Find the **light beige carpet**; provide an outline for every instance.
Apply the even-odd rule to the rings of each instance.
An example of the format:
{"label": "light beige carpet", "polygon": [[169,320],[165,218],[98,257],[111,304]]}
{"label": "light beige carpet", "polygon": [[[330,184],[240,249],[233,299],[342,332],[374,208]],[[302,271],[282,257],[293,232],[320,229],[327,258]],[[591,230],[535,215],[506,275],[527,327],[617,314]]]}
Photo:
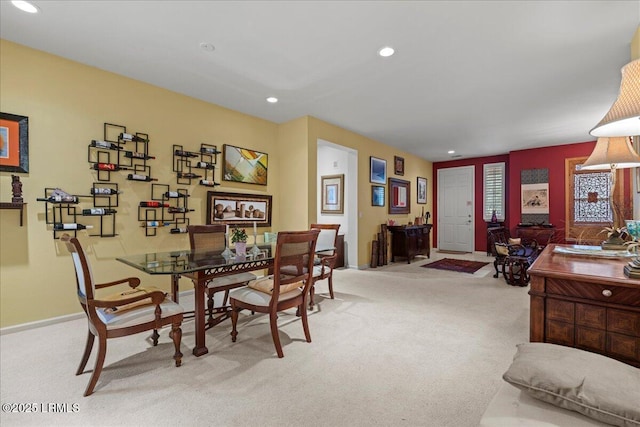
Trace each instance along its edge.
{"label": "light beige carpet", "polygon": [[[476,426],[487,404],[500,386],[502,373],[509,367],[517,343],[528,341],[528,288],[508,287],[502,278],[492,279],[492,264],[472,275],[421,268],[426,259],[418,259],[410,264],[397,263],[370,270],[337,270],[334,277],[335,301],[327,298],[325,281],[318,284],[317,305],[309,319],[313,343],[305,343],[301,323],[292,311],[279,319],[285,358],[277,359],[265,317],[243,314],[236,344],[229,339],[230,323],[222,323],[206,333],[210,353],[198,359],[190,354],[194,343],[193,322],[183,324],[183,366],[175,369],[172,358],[173,348],[166,329],[162,330],[159,347],[152,348],[145,334],[110,340],[105,367],[94,394],[87,398],[81,397],[90,375],[74,376],[83,349],[86,329],[85,319],[0,336],[0,395],[2,403],[38,403],[76,404],[77,413],[0,413],[0,425],[6,426],[178,426]],[[474,254],[473,260],[492,261],[487,256]],[[153,284],[149,277],[142,277],[144,284]],[[190,298],[182,298],[181,303],[188,304]],[[93,356],[88,366],[93,369]]]}

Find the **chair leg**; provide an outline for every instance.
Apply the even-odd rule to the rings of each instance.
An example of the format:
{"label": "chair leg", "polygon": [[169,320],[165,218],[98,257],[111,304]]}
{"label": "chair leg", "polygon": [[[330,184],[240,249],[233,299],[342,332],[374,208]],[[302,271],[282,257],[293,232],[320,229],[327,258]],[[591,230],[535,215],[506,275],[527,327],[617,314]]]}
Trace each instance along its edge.
{"label": "chair leg", "polygon": [[498,261],[496,260],[494,260],[493,265],[494,263],[494,267],[496,271],[496,272],[493,277],[496,278],[498,278],[499,274],[498,267]]}
{"label": "chair leg", "polygon": [[332,299],[334,299],[334,295],[332,279],[332,273],[331,273],[328,278],[328,283],[330,295],[331,300]]}
{"label": "chair leg", "polygon": [[157,346],[159,337],[160,336],[157,330],[158,329],[154,329],[151,337],[153,342],[153,346]]}
{"label": "chair leg", "polygon": [[182,338],[181,322],[176,322],[172,324],[171,337],[173,341],[175,349],[174,359],[175,361],[175,366],[177,367],[181,366],[181,360],[183,355],[180,351],[181,338]]}
{"label": "chair leg", "polygon": [[[278,317],[276,312],[271,312],[269,316],[270,316],[270,320],[271,332],[274,344],[279,358],[281,358],[284,356],[279,336],[277,324],[277,319]],[[306,314],[306,310],[303,309],[303,319]]]}
{"label": "chair leg", "polygon": [[304,303],[299,306],[299,308],[301,311],[301,315],[303,327],[304,332],[306,340],[310,344],[311,340],[308,322],[308,316],[306,308],[305,310],[305,305]]}
{"label": "chair leg", "polygon": [[232,301],[231,308],[232,306],[231,311],[232,329],[231,334],[230,334],[232,338],[232,342],[236,342],[237,334],[238,334],[237,329],[237,324],[238,316],[240,309],[236,308]]}
{"label": "chair leg", "polygon": [[[309,309],[313,309],[314,304],[315,286],[315,282],[310,286],[309,291]],[[297,314],[299,315],[299,311]]]}
{"label": "chair leg", "polygon": [[83,373],[91,353],[95,337],[89,329],[88,331],[87,339],[86,343],[84,353],[79,366],[75,375],[79,375]]}
{"label": "chair leg", "polygon": [[106,350],[107,342],[106,337],[98,336],[98,353],[96,358],[95,365],[92,375],[85,391],[84,396],[86,397],[92,394],[96,385],[102,370],[106,354]]}

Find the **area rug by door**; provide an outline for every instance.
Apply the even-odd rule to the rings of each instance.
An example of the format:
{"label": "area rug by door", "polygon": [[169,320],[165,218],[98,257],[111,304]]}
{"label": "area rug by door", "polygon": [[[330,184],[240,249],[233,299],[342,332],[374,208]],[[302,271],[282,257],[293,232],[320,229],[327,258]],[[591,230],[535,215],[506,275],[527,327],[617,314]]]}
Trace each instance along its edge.
{"label": "area rug by door", "polygon": [[422,267],[429,268],[459,272],[462,272],[472,274],[481,268],[490,263],[486,262],[482,262],[474,261],[446,258],[422,265]]}

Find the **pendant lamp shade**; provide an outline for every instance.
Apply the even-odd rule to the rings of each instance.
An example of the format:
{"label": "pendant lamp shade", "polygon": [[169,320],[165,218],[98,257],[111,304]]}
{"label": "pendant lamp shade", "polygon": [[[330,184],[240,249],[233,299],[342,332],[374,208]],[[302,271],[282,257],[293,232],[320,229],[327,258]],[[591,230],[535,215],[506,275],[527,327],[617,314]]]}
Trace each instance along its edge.
{"label": "pendant lamp shade", "polygon": [[630,137],[602,137],[597,140],[595,148],[587,160],[582,166],[581,170],[614,169],[619,169],[636,167],[640,167],[640,157],[635,151],[632,146]]}
{"label": "pendant lamp shade", "polygon": [[618,97],[606,115],[590,132],[591,135],[600,137],[602,136],[611,137],[640,135],[640,58],[629,63],[622,68],[622,80]]}

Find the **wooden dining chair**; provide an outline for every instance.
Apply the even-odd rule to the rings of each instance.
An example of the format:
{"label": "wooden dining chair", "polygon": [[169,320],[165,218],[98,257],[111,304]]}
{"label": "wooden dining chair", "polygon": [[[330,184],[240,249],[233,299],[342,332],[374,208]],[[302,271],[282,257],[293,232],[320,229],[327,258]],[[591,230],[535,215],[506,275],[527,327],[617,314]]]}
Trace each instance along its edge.
{"label": "wooden dining chair", "polygon": [[[176,368],[181,365],[182,354],[180,348],[182,334],[181,325],[183,318],[183,308],[170,300],[162,290],[155,288],[144,288],[140,286],[140,278],[132,277],[101,284],[95,283],[88,259],[78,239],[65,233],[60,238],[71,254],[75,269],[78,299],[88,319],[88,333],[84,353],[76,374],[79,375],[83,373],[91,353],[95,337],[98,337],[98,351],[93,372],[83,396],[92,395],[102,370],[106,354],[107,339],[121,337],[146,331],[153,330],[152,338],[154,346],[157,346],[159,336],[158,330],[166,325],[171,325],[170,337],[173,341],[175,349],[174,358]],[[127,283],[130,289],[104,297],[96,298],[96,290]]]}
{"label": "wooden dining chair", "polygon": [[[206,284],[208,301],[207,302],[207,314],[208,312],[207,329],[208,329],[229,318],[229,306],[227,305],[229,290],[246,285],[250,281],[256,279],[257,276],[248,272],[244,272],[210,279]],[[209,251],[221,253],[226,248],[225,236],[226,226],[221,224],[212,224],[208,225],[189,225],[187,229],[189,236],[191,251]],[[221,305],[215,307],[215,294],[219,292],[224,292],[222,299]],[[197,278],[195,274],[184,274],[195,282]]]}
{"label": "wooden dining chair", "polygon": [[232,341],[236,343],[238,318],[240,310],[247,309],[253,312],[269,314],[271,332],[273,341],[279,358],[284,356],[279,336],[277,321],[277,312],[296,307],[297,313],[301,318],[306,341],[311,343],[307,313],[307,301],[312,280],[313,262],[319,230],[279,232],[277,237],[274,262],[273,275],[250,282],[246,287],[235,289],[230,292],[232,327],[231,335]]}
{"label": "wooden dining chair", "polygon": [[309,307],[313,309],[315,293],[315,283],[321,280],[328,279],[328,283],[330,298],[334,300],[333,281],[333,272],[337,259],[337,241],[340,224],[311,224],[310,228],[321,230],[318,239],[317,248],[321,249],[326,248],[332,248],[328,250],[323,250],[316,252],[316,258],[314,262],[313,275],[313,282],[310,289]]}

